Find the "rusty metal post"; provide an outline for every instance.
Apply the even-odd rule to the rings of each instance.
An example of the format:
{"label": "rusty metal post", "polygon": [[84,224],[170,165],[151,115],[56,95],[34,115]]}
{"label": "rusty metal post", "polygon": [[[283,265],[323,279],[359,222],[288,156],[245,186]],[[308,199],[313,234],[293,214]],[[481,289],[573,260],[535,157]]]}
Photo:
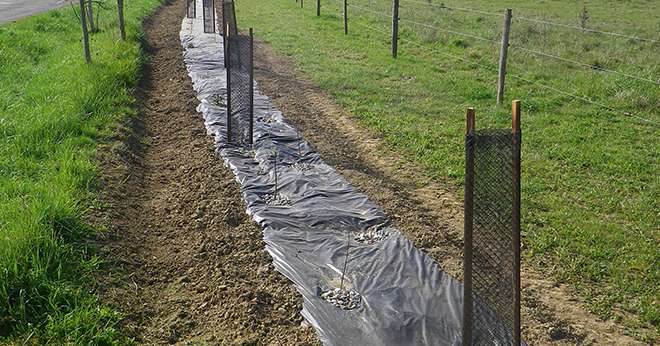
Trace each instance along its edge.
{"label": "rusty metal post", "polygon": [[463,346],[470,346],[472,339],[472,317],[473,311],[472,288],[472,261],[473,257],[472,253],[473,245],[473,200],[474,178],[474,143],[475,111],[473,107],[467,108],[465,144],[466,156],[464,203],[464,267],[463,306]]}
{"label": "rusty metal post", "polygon": [[514,261],[513,286],[514,295],[513,314],[514,318],[513,335],[513,341],[515,346],[519,346],[521,341],[521,323],[520,316],[521,312],[520,308],[521,296],[520,266],[521,258],[520,254],[521,244],[520,236],[521,230],[521,219],[520,215],[521,203],[521,141],[520,110],[521,102],[515,99],[512,103],[512,109],[513,167],[512,182],[513,186],[512,211],[512,232]]}
{"label": "rusty metal post", "polygon": [[250,44],[250,60],[249,80],[250,84],[249,93],[249,144],[253,144],[254,115],[254,61],[254,39],[253,28],[249,28]]}
{"label": "rusty metal post", "polygon": [[398,53],[398,30],[399,14],[398,16],[399,10],[399,0],[393,0],[392,11],[392,28],[391,47],[391,51],[392,57],[396,58]]}

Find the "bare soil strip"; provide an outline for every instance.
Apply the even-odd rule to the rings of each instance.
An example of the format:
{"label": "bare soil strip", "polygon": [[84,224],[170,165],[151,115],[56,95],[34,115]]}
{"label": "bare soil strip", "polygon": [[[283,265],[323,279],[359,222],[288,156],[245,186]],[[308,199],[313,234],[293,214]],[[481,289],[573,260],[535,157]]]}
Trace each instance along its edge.
{"label": "bare soil strip", "polygon": [[[426,252],[454,277],[462,278],[462,203],[456,200],[456,188],[448,184],[432,183],[421,174],[422,169],[389,150],[376,136],[360,127],[355,118],[347,114],[316,86],[295,70],[293,63],[274,53],[270,47],[262,42],[257,42],[255,49],[255,76],[263,93],[270,96],[289,122],[296,127],[321,155],[327,163],[334,166],[348,181],[366,194],[392,218],[394,225],[410,238],[416,246]],[[580,302],[571,295],[566,287],[551,281],[526,265],[522,272],[523,288],[523,336],[531,345],[631,345],[642,344],[623,334],[622,329],[613,323],[599,320],[595,315],[588,313]]]}
{"label": "bare soil strip", "polygon": [[101,222],[107,226],[107,231],[100,240],[102,258],[110,262],[110,268],[97,289],[103,299],[123,313],[122,327],[138,344],[311,345],[319,343],[313,329],[301,326],[302,301],[290,282],[272,268],[270,256],[265,252],[261,230],[248,218],[234,177],[214,152],[212,139],[206,135],[202,119],[195,111],[196,100],[182,60],[178,34],[183,14],[184,1],[172,1],[161,7],[145,25],[147,51],[149,59],[138,95],[141,103],[140,114],[126,134],[113,145],[103,148],[99,154],[102,167],[102,202],[106,205]]}

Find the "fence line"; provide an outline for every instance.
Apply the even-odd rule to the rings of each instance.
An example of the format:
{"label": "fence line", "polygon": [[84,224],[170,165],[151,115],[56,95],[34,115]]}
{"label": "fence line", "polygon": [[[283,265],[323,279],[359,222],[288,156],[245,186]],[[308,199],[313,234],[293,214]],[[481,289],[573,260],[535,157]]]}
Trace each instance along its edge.
{"label": "fence line", "polygon": [[[560,56],[526,48],[516,45],[511,44],[510,47],[516,49],[529,53],[554,59],[599,71],[615,74],[636,80],[660,85],[660,82],[630,74],[593,65],[575,60],[564,58]],[[444,28],[403,18],[398,20],[401,22],[408,23],[452,34],[471,38],[486,42],[499,44],[499,41],[490,39],[480,36],[462,32],[451,30]],[[390,18],[391,15],[379,12],[353,5],[349,5],[349,7],[353,7],[385,17]]]}
{"label": "fence line", "polygon": [[[554,26],[562,27],[589,33],[595,33],[630,39],[655,43],[660,42],[660,40],[645,38],[611,31],[607,31],[585,28],[579,26],[542,20],[528,17],[521,16],[512,18],[516,20],[534,22]],[[403,0],[406,2],[439,8],[469,12],[502,17],[502,14],[473,8],[459,7],[454,7],[443,4],[437,4],[411,0]]]}
{"label": "fence line", "polygon": [[[639,120],[656,126],[660,126],[659,122],[636,115],[633,113],[614,108],[603,103],[541,83],[537,81],[531,80],[515,74],[507,73],[507,75],[524,82],[532,84],[544,89],[556,92],[561,94],[602,108],[616,114],[634,118]],[[605,69],[592,65],[550,54],[525,48],[517,45],[511,45],[511,47],[519,50],[552,58],[582,66],[631,78],[660,85],[659,82],[613,70]],[[427,51],[427,53],[420,56],[425,57],[433,53],[440,55],[469,64],[475,65],[491,71],[498,72],[497,67],[487,65],[483,63],[483,59],[478,61],[443,52],[406,38],[398,37],[398,40],[414,45]],[[473,38],[494,43],[500,43],[497,41],[465,33],[448,30],[430,25],[405,19],[400,19],[400,21],[427,27],[454,34]],[[352,24],[376,32],[389,36],[390,32],[376,28],[372,26],[353,21]],[[391,18],[391,15],[354,5],[349,6],[367,12],[374,13],[387,18]],[[334,0],[333,1],[340,2],[340,0]]]}
{"label": "fence line", "polygon": [[[545,89],[554,91],[566,96],[567,96],[595,105],[614,113],[637,119],[644,122],[658,126],[660,126],[660,123],[649,119],[638,116],[633,113],[620,110],[582,96],[576,95],[548,85],[513,74],[507,74],[507,75],[519,80],[532,84],[533,84]],[[429,47],[415,41],[404,38],[400,38],[401,41],[414,45],[427,51],[427,53],[420,56],[425,57],[435,53],[470,64],[476,65],[491,71],[496,72],[499,70],[495,67],[484,64],[479,61],[472,60],[444,52]],[[388,32],[366,25],[354,22],[354,24],[389,36]]]}

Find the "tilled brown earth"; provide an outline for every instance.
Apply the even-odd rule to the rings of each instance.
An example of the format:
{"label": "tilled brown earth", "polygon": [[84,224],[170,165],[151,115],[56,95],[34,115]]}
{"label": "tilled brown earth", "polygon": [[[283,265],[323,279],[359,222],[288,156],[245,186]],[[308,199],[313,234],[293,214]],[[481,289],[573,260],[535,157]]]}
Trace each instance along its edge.
{"label": "tilled brown earth", "polygon": [[107,205],[102,214],[107,230],[100,240],[102,258],[110,263],[107,275],[100,279],[99,292],[104,301],[125,314],[120,327],[139,344],[288,345],[310,345],[320,343],[313,329],[301,326],[301,298],[289,281],[273,269],[270,256],[265,252],[261,230],[246,216],[238,187],[233,177],[213,151],[212,139],[207,137],[202,120],[195,112],[196,101],[182,59],[178,34],[182,17],[183,1],[174,1],[162,6],[145,25],[147,51],[149,59],[138,95],[141,104],[138,116],[122,138],[101,150],[99,156],[102,167],[102,202]]}
{"label": "tilled brown earth", "polygon": [[[410,238],[418,248],[422,249],[454,277],[462,278],[462,204],[456,200],[456,189],[449,184],[437,184],[423,177],[421,168],[392,152],[373,134],[361,128],[351,115],[347,114],[317,87],[296,71],[292,62],[274,53],[268,45],[258,41],[255,48],[255,76],[262,92],[272,98],[287,120],[299,130],[329,164],[333,165],[348,181],[365,193],[393,219],[394,225]],[[587,312],[582,304],[570,294],[565,286],[557,284],[528,266],[524,266],[522,275],[523,295],[522,310],[523,336],[531,345],[635,345],[640,343],[624,335],[621,328],[610,322],[601,321],[594,315]]]}

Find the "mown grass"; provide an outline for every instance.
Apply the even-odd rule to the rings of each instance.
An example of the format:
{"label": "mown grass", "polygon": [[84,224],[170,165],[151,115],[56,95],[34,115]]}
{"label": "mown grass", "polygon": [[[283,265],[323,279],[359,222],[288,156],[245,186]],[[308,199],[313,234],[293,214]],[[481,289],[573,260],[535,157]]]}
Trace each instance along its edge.
{"label": "mown grass", "polygon": [[95,230],[84,223],[84,215],[94,202],[94,179],[97,173],[93,159],[97,143],[111,137],[116,124],[132,114],[132,88],[136,86],[143,57],[140,50],[141,20],[160,4],[161,0],[137,0],[126,3],[128,41],[120,42],[113,1],[106,1],[108,8],[97,13],[102,29],[90,37],[94,63],[86,65],[82,56],[81,33],[76,14],[68,7],[0,26],[0,342],[40,344],[114,344],[127,342],[114,327],[120,314],[100,304],[91,289],[93,274],[100,261],[82,241]]}
{"label": "mown grass", "polygon": [[[542,271],[570,284],[594,312],[605,318],[620,321],[635,337],[652,342],[658,338],[660,278],[660,229],[658,221],[658,124],[660,120],[660,89],[659,85],[525,54],[512,48],[505,105],[495,105],[497,45],[401,22],[401,37],[423,46],[401,41],[398,60],[389,57],[389,19],[352,9],[348,36],[343,35],[340,5],[332,0],[323,0],[322,17],[315,17],[314,1],[306,1],[304,11],[294,0],[245,0],[236,6],[241,27],[253,26],[257,35],[294,60],[298,68],[331,95],[366,126],[381,134],[388,144],[421,164],[432,178],[461,184],[463,173],[463,141],[465,109],[469,106],[477,107],[477,127],[510,127],[510,100],[523,100],[523,220],[525,257]],[[659,81],[660,77],[660,45],[513,20],[512,44]],[[660,4],[646,1],[586,1],[591,28],[615,30],[657,40]],[[497,40],[502,20],[496,17],[430,7],[401,0],[401,17]],[[469,6],[500,12],[509,4],[517,14],[575,25],[583,3],[567,1],[475,1],[445,5]],[[616,113],[510,76],[548,85],[622,111]],[[351,0],[349,4],[387,13],[392,2],[381,0]],[[623,114],[623,111],[652,121],[655,125]],[[455,56],[470,62],[447,57]]]}

